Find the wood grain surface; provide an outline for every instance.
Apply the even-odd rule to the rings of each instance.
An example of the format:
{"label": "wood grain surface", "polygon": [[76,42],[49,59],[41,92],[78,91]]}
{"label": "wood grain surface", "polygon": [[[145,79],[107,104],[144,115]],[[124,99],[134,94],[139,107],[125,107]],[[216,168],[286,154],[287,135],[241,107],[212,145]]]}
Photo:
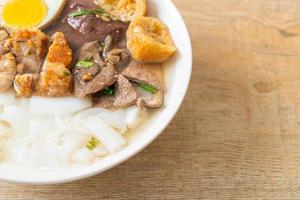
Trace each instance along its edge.
{"label": "wood grain surface", "polygon": [[132,199],[226,199],[230,200],[239,199],[300,199],[300,0],[174,0],[186,20],[192,37],[194,54],[194,68],[191,86],[184,104],[174,120],[162,135],[151,145],[135,157],[113,169],[89,179],[69,184],[48,186],[30,186],[5,183],[0,183],[0,199],[42,200],[46,199],[61,200],[76,200],[109,199],[123,200]]}

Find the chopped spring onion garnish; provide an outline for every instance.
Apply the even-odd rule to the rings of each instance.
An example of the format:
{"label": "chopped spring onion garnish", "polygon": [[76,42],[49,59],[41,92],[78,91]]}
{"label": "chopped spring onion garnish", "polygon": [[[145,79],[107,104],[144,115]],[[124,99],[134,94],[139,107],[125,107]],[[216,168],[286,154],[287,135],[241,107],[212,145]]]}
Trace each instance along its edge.
{"label": "chopped spring onion garnish", "polygon": [[83,68],[88,68],[93,66],[94,64],[92,60],[92,57],[90,57],[84,60],[79,61],[76,63],[76,67]]}
{"label": "chopped spring onion garnish", "polygon": [[158,89],[152,85],[143,83],[140,83],[139,86],[146,91],[147,91],[153,94],[157,92]]}
{"label": "chopped spring onion garnish", "polygon": [[103,42],[101,42],[100,45],[101,48],[105,48],[106,46],[107,45]]}
{"label": "chopped spring onion garnish", "polygon": [[64,70],[63,72],[64,76],[71,76],[71,74],[68,70]]}
{"label": "chopped spring onion garnish", "polygon": [[107,16],[107,14],[104,9],[100,8],[96,9],[88,10],[84,9],[74,12],[70,13],[69,16],[70,17],[75,17],[87,15],[101,15],[106,14]]}
{"label": "chopped spring onion garnish", "polygon": [[91,151],[95,149],[100,142],[97,138],[93,137],[91,139],[86,146],[90,151],[91,149]]}
{"label": "chopped spring onion garnish", "polygon": [[106,95],[111,96],[114,94],[114,89],[110,88],[107,88],[103,90],[102,93]]}

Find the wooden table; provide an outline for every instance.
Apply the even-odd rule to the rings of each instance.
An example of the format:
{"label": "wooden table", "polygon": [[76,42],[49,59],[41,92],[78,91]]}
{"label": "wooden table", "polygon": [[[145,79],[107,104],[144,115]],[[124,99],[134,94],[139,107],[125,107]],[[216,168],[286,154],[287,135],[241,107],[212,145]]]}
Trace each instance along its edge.
{"label": "wooden table", "polygon": [[184,16],[191,32],[194,48],[194,68],[191,87],[182,108],[165,132],[151,145],[138,155],[118,167],[92,178],[69,184],[53,186],[30,186],[0,183],[0,200],[14,199],[31,200],[50,199],[54,200],[125,199],[229,199],[300,199],[300,4],[298,0],[173,0]]}

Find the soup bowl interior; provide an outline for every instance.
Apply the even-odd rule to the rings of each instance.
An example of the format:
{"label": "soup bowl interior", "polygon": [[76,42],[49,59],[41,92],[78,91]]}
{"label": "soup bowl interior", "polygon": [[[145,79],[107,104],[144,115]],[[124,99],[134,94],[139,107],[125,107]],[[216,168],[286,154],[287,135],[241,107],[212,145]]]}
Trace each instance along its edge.
{"label": "soup bowl interior", "polygon": [[48,168],[36,169],[27,169],[21,166],[17,168],[7,167],[4,166],[0,167],[0,179],[11,182],[34,184],[52,184],[69,182],[86,178],[98,174],[115,166],[128,159],[140,151],[152,142],[165,129],[177,112],[183,100],[189,84],[192,68],[192,57],[191,44],[188,32],[184,22],[181,16],[171,0],[166,0],[162,1],[158,0],[148,0],[149,9],[148,14],[150,16],[155,16],[159,18],[168,25],[174,41],[178,49],[177,53],[169,62],[164,64],[163,68],[164,70],[166,90],[165,103],[163,107],[151,113],[151,117],[135,130],[131,132],[127,146],[119,152],[107,156],[92,164],[76,168],[66,169],[52,169]]}

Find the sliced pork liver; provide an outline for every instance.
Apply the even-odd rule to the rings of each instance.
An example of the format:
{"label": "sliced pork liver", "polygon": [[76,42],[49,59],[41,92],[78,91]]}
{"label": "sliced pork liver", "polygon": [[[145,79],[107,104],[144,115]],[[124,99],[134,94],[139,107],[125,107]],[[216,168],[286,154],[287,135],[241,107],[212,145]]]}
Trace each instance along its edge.
{"label": "sliced pork liver", "polygon": [[102,49],[100,46],[98,41],[96,40],[97,41],[90,42],[83,44],[83,45],[79,51],[78,55],[76,56],[77,58],[77,60],[84,60],[90,58],[92,58],[94,62],[100,66],[105,66],[105,64],[100,55],[99,52],[103,50]]}
{"label": "sliced pork liver", "polygon": [[108,109],[120,109],[128,107],[137,103],[138,95],[134,88],[128,79],[126,79],[123,75],[119,75],[115,87],[115,94],[112,96],[103,96],[94,98],[94,106],[96,107],[100,107]]}
{"label": "sliced pork liver", "polygon": [[105,88],[114,84],[117,79],[116,75],[118,74],[113,65],[108,65],[103,62],[98,51],[102,51],[101,46],[100,48],[99,42],[95,41],[93,42],[85,43],[82,47],[77,54],[78,56],[77,61],[81,61],[86,60],[93,63],[92,66],[84,67],[75,66],[73,71],[74,79],[74,95],[81,98],[85,96],[96,93],[101,90],[105,89]]}
{"label": "sliced pork liver", "polygon": [[[73,74],[74,74],[74,95],[80,98],[84,97],[87,95],[93,94],[106,88],[114,84],[117,79],[116,77],[117,73],[114,67],[110,65],[106,66],[102,68],[95,64],[93,66],[88,69],[84,69],[76,68]],[[84,76],[90,72],[89,76],[91,76],[91,80],[83,80],[83,76]],[[98,71],[99,73],[94,75],[91,71],[92,69],[94,72]],[[86,73],[81,70],[87,70],[87,72]]]}
{"label": "sliced pork liver", "polygon": [[157,64],[140,64],[134,61],[132,61],[128,66],[121,74],[130,80],[137,83],[145,83],[154,86],[157,90],[157,92],[153,94],[149,94],[149,96],[148,97],[144,97],[140,96],[143,100],[145,106],[147,107],[154,108],[161,107],[163,104],[164,90],[162,73],[161,66]]}

